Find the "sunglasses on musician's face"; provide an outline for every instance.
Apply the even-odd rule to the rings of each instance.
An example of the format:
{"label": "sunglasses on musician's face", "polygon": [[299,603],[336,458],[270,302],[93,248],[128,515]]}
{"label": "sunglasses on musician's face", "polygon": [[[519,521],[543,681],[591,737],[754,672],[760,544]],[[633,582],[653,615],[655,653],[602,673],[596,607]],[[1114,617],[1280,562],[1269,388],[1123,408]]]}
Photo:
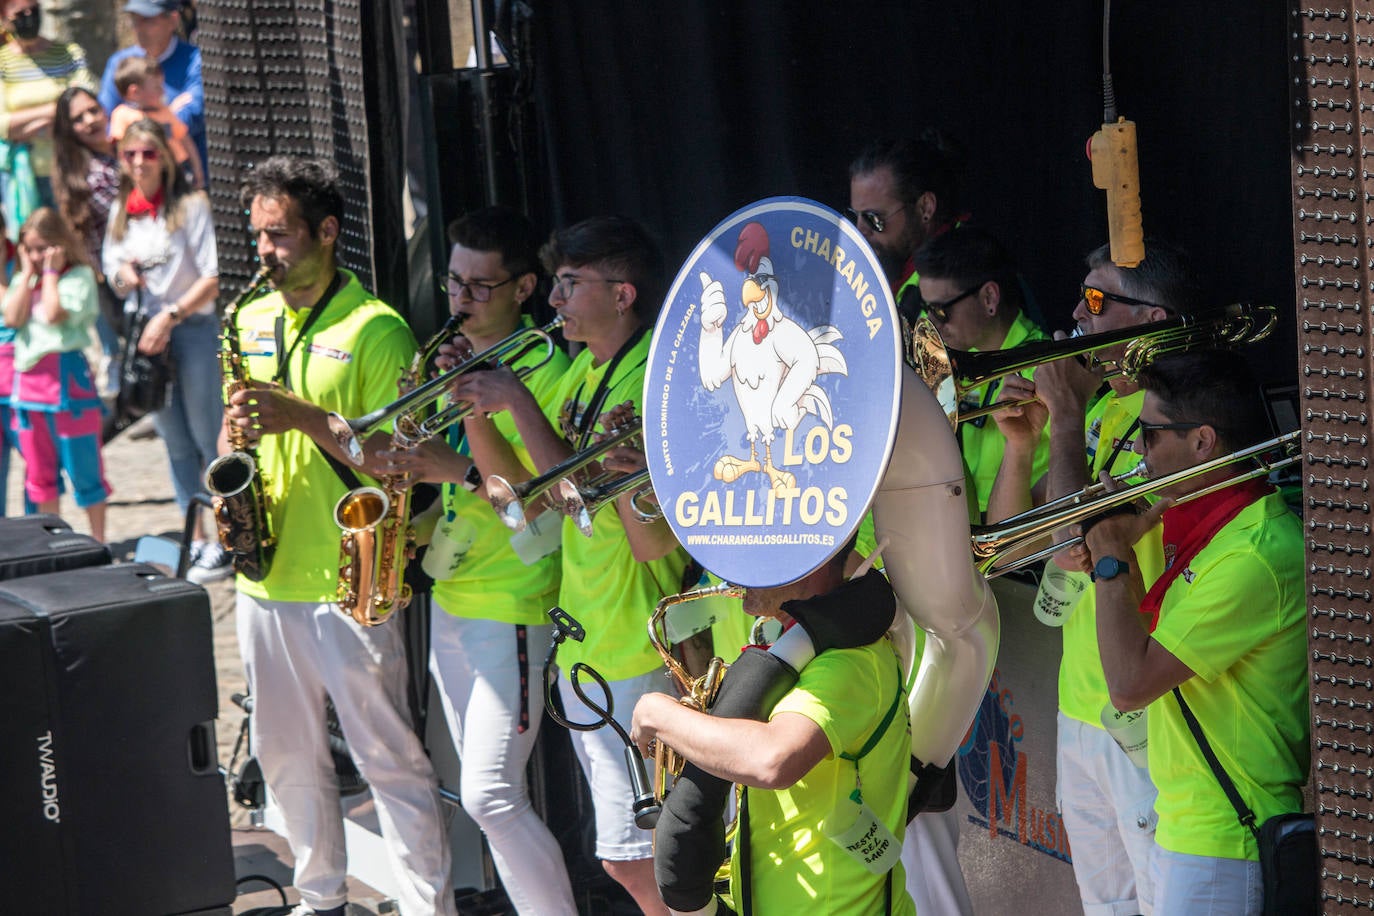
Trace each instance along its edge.
{"label": "sunglasses on musician's face", "polygon": [[484,303],[490,300],[493,291],[514,281],[517,278],[513,276],[496,283],[486,283],[466,280],[456,273],[449,271],[441,279],[439,285],[441,293],[458,300],[465,292],[473,302]]}
{"label": "sunglasses on musician's face", "polygon": [[1137,423],[1143,444],[1146,449],[1153,447],[1153,437],[1155,433],[1166,430],[1183,431],[1200,428],[1206,424],[1200,422],[1184,421],[1176,422],[1154,423],[1139,419]]}
{"label": "sunglasses on musician's face", "polygon": [[936,322],[940,324],[948,324],[950,309],[959,302],[978,293],[988,281],[982,281],[943,301],[930,302],[918,297],[917,303],[918,309],[922,309]]}
{"label": "sunglasses on musician's face", "polygon": [[860,220],[867,224],[875,233],[883,233],[887,226],[887,222],[902,209],[899,207],[885,214],[872,210],[857,211],[852,208],[846,208],[845,213],[848,219],[856,225],[860,225]]}
{"label": "sunglasses on musician's face", "polygon": [[1101,315],[1108,300],[1134,306],[1165,308],[1154,303],[1106,291],[1099,288],[1080,284],[1080,297],[1086,304],[1089,313],[1095,316]]}

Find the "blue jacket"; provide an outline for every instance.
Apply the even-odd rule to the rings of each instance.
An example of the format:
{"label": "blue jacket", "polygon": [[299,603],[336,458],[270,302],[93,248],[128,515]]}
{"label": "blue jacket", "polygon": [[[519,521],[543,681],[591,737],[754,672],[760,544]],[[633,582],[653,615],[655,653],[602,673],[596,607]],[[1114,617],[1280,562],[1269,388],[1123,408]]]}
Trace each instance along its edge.
{"label": "blue jacket", "polygon": [[[178,117],[187,125],[191,138],[195,143],[203,164],[207,163],[204,95],[203,91],[201,53],[198,47],[174,37],[172,51],[160,64],[163,73],[168,103],[183,93],[190,93],[191,103],[178,112]],[[136,44],[120,50],[111,56],[104,70],[98,98],[108,115],[122,100],[115,84],[115,71],[121,61],[128,57],[146,53]]]}

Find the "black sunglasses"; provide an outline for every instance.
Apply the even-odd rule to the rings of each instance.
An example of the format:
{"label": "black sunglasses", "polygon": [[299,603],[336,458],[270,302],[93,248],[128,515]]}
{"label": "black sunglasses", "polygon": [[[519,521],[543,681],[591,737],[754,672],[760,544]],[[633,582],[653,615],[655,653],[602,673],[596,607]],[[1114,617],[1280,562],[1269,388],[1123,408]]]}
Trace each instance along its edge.
{"label": "black sunglasses", "polygon": [[1150,444],[1152,434],[1158,431],[1168,430],[1181,431],[1199,428],[1207,424],[1199,422],[1184,421],[1180,422],[1154,423],[1138,419],[1137,426],[1146,445]]}
{"label": "black sunglasses", "polygon": [[919,297],[917,304],[919,309],[923,309],[936,321],[942,324],[947,323],[949,319],[949,310],[957,303],[979,292],[988,281],[984,280],[970,287],[951,298],[944,301],[930,302]]}
{"label": "black sunglasses", "polygon": [[900,207],[886,214],[873,210],[856,211],[852,208],[845,208],[845,214],[850,221],[858,225],[861,218],[875,232],[880,234],[884,232],[888,220],[903,208]]}
{"label": "black sunglasses", "polygon": [[1084,284],[1080,284],[1080,297],[1087,305],[1089,313],[1095,316],[1100,315],[1105,307],[1105,302],[1109,300],[1129,305],[1164,308],[1168,311],[1172,310],[1154,303],[1110,292]]}

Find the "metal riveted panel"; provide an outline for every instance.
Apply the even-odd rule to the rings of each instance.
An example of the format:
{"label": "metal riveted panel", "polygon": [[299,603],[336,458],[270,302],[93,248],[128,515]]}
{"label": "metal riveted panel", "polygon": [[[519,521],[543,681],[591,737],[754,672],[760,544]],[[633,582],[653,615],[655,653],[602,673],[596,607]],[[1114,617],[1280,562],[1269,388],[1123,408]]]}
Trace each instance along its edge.
{"label": "metal riveted panel", "polygon": [[1328,913],[1367,913],[1374,908],[1374,560],[1371,556],[1374,493],[1371,489],[1369,284],[1374,272],[1374,22],[1374,0],[1353,0],[1339,5],[1294,4],[1290,6],[1291,119],[1294,244],[1301,400],[1313,761],[1323,910]]}
{"label": "metal riveted panel", "polygon": [[245,169],[273,154],[313,155],[334,161],[338,167],[347,204],[337,254],[340,264],[356,272],[365,287],[375,288],[370,202],[368,114],[365,99],[361,4],[370,0],[200,0],[197,40],[202,50],[207,120],[208,166],[219,253],[221,288],[228,296],[243,286],[256,268],[246,214],[237,199]]}

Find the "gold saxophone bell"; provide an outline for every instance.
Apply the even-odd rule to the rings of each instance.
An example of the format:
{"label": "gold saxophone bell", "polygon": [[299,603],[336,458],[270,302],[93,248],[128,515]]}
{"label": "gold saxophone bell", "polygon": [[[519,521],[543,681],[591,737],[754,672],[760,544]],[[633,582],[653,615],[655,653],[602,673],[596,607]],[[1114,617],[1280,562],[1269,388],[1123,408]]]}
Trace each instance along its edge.
{"label": "gold saxophone bell", "polygon": [[[649,640],[660,656],[679,692],[679,703],[704,714],[709,712],[729,667],[720,657],[713,657],[708,664],[706,672],[698,677],[693,677],[683,664],[672,654],[666,633],[666,617],[669,609],[681,604],[713,597],[743,598],[745,588],[727,583],[719,583],[668,596],[658,602],[648,622]],[[671,788],[669,781],[681,774],[685,758],[661,741],[656,741],[654,750],[655,765],[655,795],[661,802]]]}
{"label": "gold saxophone bell", "polygon": [[[1301,431],[1293,431],[1257,444],[1176,472],[1116,490],[1107,490],[1103,484],[1096,484],[995,524],[973,527],[971,534],[972,549],[979,571],[990,579],[1024,567],[1083,542],[1080,535],[1013,559],[1007,557],[1062,527],[1080,523],[1113,508],[1221,468],[1248,461],[1255,465],[1224,480],[1177,498],[1174,504],[1178,505],[1241,482],[1264,476],[1300,461],[1296,446]],[[1281,455],[1276,458],[1265,458],[1276,450]]]}
{"label": "gold saxophone bell", "polygon": [[375,626],[386,622],[410,603],[411,590],[403,581],[408,537],[403,528],[409,523],[394,511],[396,507],[390,494],[382,488],[365,486],[350,490],[336,503],[333,519],[342,531],[337,603],[361,626]]}
{"label": "gold saxophone bell", "polygon": [[[471,413],[472,407],[465,403],[452,403],[427,417],[426,412],[448,396],[448,390],[459,377],[472,371],[489,367],[494,361],[506,366],[536,346],[544,346],[543,358],[534,365],[517,367],[514,372],[522,380],[553,358],[556,346],[550,334],[562,326],[565,318],[559,315],[542,328],[523,328],[451,369],[421,384],[417,376],[414,386],[400,395],[396,400],[361,417],[349,419],[332,412],[328,419],[332,434],[353,462],[360,465],[363,457],[361,441],[395,418],[393,438],[396,448],[413,448],[462,420]],[[456,332],[456,315],[431,340],[436,351],[439,344]]]}
{"label": "gold saxophone bell", "polygon": [[1011,349],[982,352],[957,350],[945,345],[933,323],[924,316],[911,327],[907,360],[937,396],[954,426],[1007,408],[1031,403],[1034,399],[996,403],[964,412],[957,407],[968,393],[1002,377],[1067,358],[1092,355],[1101,350],[1126,344],[1126,353],[1117,364],[1095,360],[1095,365],[1108,369],[1105,377],[1123,375],[1133,379],[1149,362],[1163,354],[1197,348],[1257,342],[1270,334],[1277,321],[1277,311],[1270,305],[1233,304],[1210,314],[1171,317],[1160,321],[1103,333],[1059,340],[1034,341]]}
{"label": "gold saxophone bell", "polygon": [[[558,463],[542,474],[526,482],[513,484],[498,475],[493,475],[486,480],[487,496],[497,513],[512,531],[522,531],[527,525],[525,505],[542,496],[550,495],[551,501],[561,508],[567,499],[576,497],[579,488],[569,480],[567,486],[562,486],[564,481],[600,459],[611,449],[624,445],[642,434],[642,426],[637,416],[616,429],[609,430],[606,438]],[[590,529],[590,514],[585,531]]]}

